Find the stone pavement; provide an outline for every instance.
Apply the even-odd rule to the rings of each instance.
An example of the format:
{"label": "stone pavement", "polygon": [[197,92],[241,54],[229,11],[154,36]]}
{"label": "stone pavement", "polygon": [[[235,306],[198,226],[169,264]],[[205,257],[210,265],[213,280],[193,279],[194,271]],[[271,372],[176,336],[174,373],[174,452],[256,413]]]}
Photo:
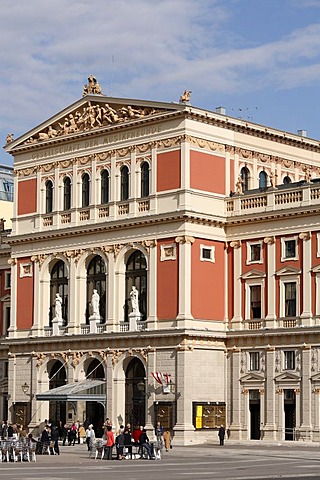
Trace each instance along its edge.
{"label": "stone pavement", "polygon": [[61,447],[61,456],[37,456],[37,463],[0,463],[0,474],[2,478],[15,480],[21,476],[24,480],[75,480],[106,480],[107,476],[115,480],[149,480],[186,479],[190,478],[199,480],[215,478],[226,480],[243,480],[280,478],[289,480],[301,478],[320,479],[320,449],[319,444],[301,444],[297,442],[291,442],[272,444],[253,441],[244,443],[228,442],[222,448],[216,444],[209,445],[175,446],[168,453],[164,452],[161,460],[133,460],[115,461],[97,460],[89,458],[85,445],[77,445],[73,447]]}

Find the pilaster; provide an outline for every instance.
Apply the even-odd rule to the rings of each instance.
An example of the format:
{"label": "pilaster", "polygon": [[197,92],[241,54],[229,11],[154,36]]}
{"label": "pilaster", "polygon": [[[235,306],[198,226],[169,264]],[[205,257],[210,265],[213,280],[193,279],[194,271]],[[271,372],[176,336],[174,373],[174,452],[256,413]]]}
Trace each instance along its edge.
{"label": "pilaster", "polygon": [[275,328],[276,318],[276,284],[274,272],[276,271],[276,252],[275,241],[274,237],[264,237],[264,243],[266,246],[267,254],[267,306],[266,325],[270,328]]}
{"label": "pilaster", "polygon": [[194,320],[191,311],[191,249],[195,239],[190,236],[184,235],[182,236],[176,237],[175,241],[179,244],[179,310],[177,318],[180,326],[187,328],[187,323],[191,326],[190,322],[187,321]]}
{"label": "pilaster", "polygon": [[241,329],[242,325],[242,291],[241,276],[242,272],[241,243],[240,239],[230,242],[230,247],[233,248],[233,264],[234,276],[233,280],[234,288],[234,315],[232,321],[232,329]]}
{"label": "pilaster", "polygon": [[303,326],[311,326],[312,314],[312,280],[311,273],[312,263],[311,236],[309,232],[303,232],[299,234],[299,238],[302,242],[303,246],[302,279],[302,289],[303,293],[302,295],[303,301],[301,319],[303,319]]}

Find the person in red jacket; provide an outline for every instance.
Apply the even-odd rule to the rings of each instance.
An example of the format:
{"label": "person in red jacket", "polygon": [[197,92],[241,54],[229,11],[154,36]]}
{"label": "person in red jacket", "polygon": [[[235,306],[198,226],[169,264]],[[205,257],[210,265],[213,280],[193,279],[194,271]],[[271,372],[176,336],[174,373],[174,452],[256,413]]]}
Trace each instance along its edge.
{"label": "person in red jacket", "polygon": [[106,432],[106,444],[107,456],[107,460],[112,460],[112,450],[115,442],[114,439],[114,435],[112,431],[112,427],[111,425],[107,425]]}

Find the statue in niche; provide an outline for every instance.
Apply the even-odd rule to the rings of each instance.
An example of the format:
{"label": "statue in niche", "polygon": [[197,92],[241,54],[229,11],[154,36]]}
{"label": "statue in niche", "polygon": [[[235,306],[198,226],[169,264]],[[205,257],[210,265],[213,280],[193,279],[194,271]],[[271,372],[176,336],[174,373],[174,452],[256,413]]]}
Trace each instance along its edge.
{"label": "statue in niche", "polygon": [[100,297],[96,289],[94,289],[93,292],[91,300],[91,304],[93,311],[93,316],[96,317],[100,317],[100,312],[99,308],[100,302]]}
{"label": "statue in niche", "polygon": [[132,309],[132,313],[137,314],[135,315],[140,315],[139,306],[139,295],[138,291],[135,286],[132,286],[132,289],[130,293],[131,305]]}
{"label": "statue in niche", "polygon": [[62,320],[62,298],[59,293],[56,293],[55,304],[55,318],[58,320]]}

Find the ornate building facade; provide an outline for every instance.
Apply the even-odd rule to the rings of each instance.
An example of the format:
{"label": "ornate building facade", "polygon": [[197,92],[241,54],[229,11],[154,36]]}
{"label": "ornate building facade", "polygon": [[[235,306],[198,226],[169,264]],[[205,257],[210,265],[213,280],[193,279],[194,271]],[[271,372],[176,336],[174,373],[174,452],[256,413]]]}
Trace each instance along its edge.
{"label": "ornate building facade", "polygon": [[[91,419],[99,433],[104,416],[116,423],[145,424],[150,430],[157,420],[172,429],[177,443],[206,442],[221,424],[226,425],[230,439],[319,440],[320,418],[319,298],[320,258],[319,200],[320,196],[320,142],[190,106],[188,95],[175,104],[112,98],[86,90],[83,98],[5,147],[14,156],[15,186],[14,213],[10,238],[12,291],[11,323],[2,345],[8,356],[8,406],[10,419],[36,428],[44,418],[66,421]],[[139,294],[138,306],[134,310],[130,295],[134,286]],[[99,307],[94,307],[93,290],[98,294]]]}

